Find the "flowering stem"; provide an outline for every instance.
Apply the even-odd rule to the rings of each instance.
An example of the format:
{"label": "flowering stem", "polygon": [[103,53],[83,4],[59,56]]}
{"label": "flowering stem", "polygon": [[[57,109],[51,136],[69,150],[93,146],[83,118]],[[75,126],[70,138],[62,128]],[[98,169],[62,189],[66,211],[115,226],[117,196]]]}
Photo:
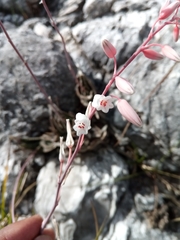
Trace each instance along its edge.
{"label": "flowering stem", "polygon": [[[59,182],[60,177],[62,173],[64,164],[64,160],[61,160],[60,165],[59,171],[59,175],[58,182]],[[59,203],[60,195],[60,190],[59,190],[57,199]]]}
{"label": "flowering stem", "polygon": [[70,169],[70,167],[76,155],[80,149],[79,147],[81,144],[82,138],[83,140],[84,135],[80,135],[82,136],[79,136],[77,144],[75,149],[74,152],[71,157],[67,163],[65,167],[65,169],[63,173],[58,182],[54,204],[51,210],[47,216],[43,221],[41,227],[41,232],[43,231],[50,219],[55,210],[58,205],[59,201],[59,194],[62,184],[65,179],[69,169]]}
{"label": "flowering stem", "polygon": [[[153,32],[152,29],[154,29],[155,25],[158,21],[159,20],[156,20],[147,38],[142,44],[126,62],[120,69],[117,73],[117,63],[114,57],[114,72],[113,76],[108,83],[105,88],[103,92],[102,91],[102,95],[106,95],[111,86],[114,82],[116,77],[122,73],[130,64],[141,52],[145,47],[159,31],[163,29],[166,25],[171,24],[173,23],[171,22],[166,22],[160,26]],[[92,118],[96,111],[96,110],[97,109],[93,108],[90,113],[89,118],[90,119]]]}
{"label": "flowering stem", "polygon": [[[154,36],[163,28],[168,24],[171,24],[165,22],[165,23],[160,26],[159,26],[157,30],[153,32],[150,32],[150,33],[147,38],[142,44],[126,62],[117,73],[113,75],[113,76],[106,86],[102,94],[102,95],[106,95],[106,94],[113,83],[114,83],[116,76],[120,75],[129,65],[141,52],[142,51],[144,46],[146,46],[149,41],[151,41]],[[157,22],[158,21],[154,22],[157,23]],[[154,28],[154,25],[153,26]]]}
{"label": "flowering stem", "polygon": [[158,23],[159,19],[157,19],[154,23],[152,27],[151,28],[149,35],[152,34],[153,34],[154,29],[156,24]]}
{"label": "flowering stem", "polygon": [[117,66],[117,62],[115,57],[113,58],[114,62],[114,72],[113,76],[116,76]]}
{"label": "flowering stem", "polygon": [[[153,26],[147,38],[141,45],[134,53],[126,62],[120,69],[117,73],[117,63],[115,57],[113,58],[114,60],[114,72],[113,76],[108,83],[105,88],[103,92],[102,91],[102,95],[106,95],[111,86],[114,82],[116,77],[120,75],[130,64],[142,51],[146,46],[158,32],[162,30],[166,25],[174,23],[172,21],[166,22],[160,26],[154,31],[153,31],[155,26],[159,20],[158,18],[153,25]],[[94,108],[93,108],[89,117],[89,119],[91,119],[95,113],[96,109]],[[159,45],[157,44],[157,46],[161,46]]]}
{"label": "flowering stem", "polygon": [[77,82],[76,74],[75,73],[72,67],[72,62],[66,49],[66,45],[64,39],[57,26],[47,6],[45,0],[42,0],[42,3],[50,20],[51,24],[57,32],[58,33],[60,37],[62,42],[65,55],[68,66],[69,69],[76,82]]}
{"label": "flowering stem", "polygon": [[91,113],[89,116],[89,119],[91,119],[95,113],[96,112],[96,108],[92,108]]}
{"label": "flowering stem", "polygon": [[[77,142],[76,147],[73,153],[69,150],[69,156],[65,166],[64,173],[62,169],[63,167],[63,162],[61,162],[60,167],[60,169],[58,181],[58,185],[56,190],[56,194],[53,206],[51,210],[45,219],[43,220],[41,228],[41,233],[49,221],[57,206],[59,202],[60,198],[60,192],[62,184],[66,178],[67,174],[68,176],[69,171],[74,159],[81,148],[83,143],[84,137],[84,135],[80,135]],[[120,75],[141,52],[157,33],[167,25],[173,23],[173,22],[172,18],[169,22],[164,22],[162,25],[158,26],[156,30],[155,29],[155,25],[158,23],[159,19],[157,19],[153,25],[149,34],[147,38],[141,45],[119,70],[118,72],[117,69],[117,63],[115,57],[113,57],[114,63],[114,72],[112,77],[106,86],[103,92],[102,91],[102,95],[106,95],[106,94],[111,86],[114,82],[116,77]],[[8,40],[22,61],[28,70],[35,81],[39,88],[53,108],[56,110],[54,105],[51,100],[46,93],[39,83],[29,66],[17,49],[11,40],[7,32],[3,26],[3,25],[0,21],[0,26],[4,32]],[[65,42],[62,35],[61,34],[55,23],[47,6],[45,0],[42,0],[43,5],[50,19],[52,25],[55,29],[61,38],[66,58],[69,69],[76,80],[76,75],[71,65],[71,60],[67,52]],[[91,112],[89,115],[89,119],[91,119],[95,113],[96,109],[92,108]],[[15,200],[15,196],[14,194],[14,198]]]}
{"label": "flowering stem", "polygon": [[69,162],[71,158],[72,154],[72,147],[70,147],[69,150],[69,154],[67,162]]}

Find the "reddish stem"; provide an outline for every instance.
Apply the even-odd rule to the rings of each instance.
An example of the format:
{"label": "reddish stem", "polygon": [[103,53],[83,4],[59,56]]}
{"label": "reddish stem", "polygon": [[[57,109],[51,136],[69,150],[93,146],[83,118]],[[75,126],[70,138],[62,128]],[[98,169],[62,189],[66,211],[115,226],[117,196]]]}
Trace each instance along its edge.
{"label": "reddish stem", "polygon": [[68,67],[70,71],[76,82],[76,83],[78,82],[76,76],[75,72],[74,71],[72,66],[72,62],[67,51],[66,46],[64,39],[57,26],[49,10],[45,1],[46,0],[42,0],[42,3],[50,20],[51,24],[57,32],[59,35],[62,41],[64,51]]}
{"label": "reddish stem", "polygon": [[47,94],[43,87],[41,85],[32,71],[28,64],[23,57],[12,41],[9,35],[4,27],[2,22],[0,20],[0,26],[2,30],[6,36],[9,42],[21,60],[31,75],[33,79],[37,85],[38,87],[45,97],[47,101],[52,107],[54,111],[58,114],[58,110],[57,112],[56,108],[51,99]]}
{"label": "reddish stem", "polygon": [[[51,217],[55,209],[58,204],[57,197],[59,196],[58,192],[59,193],[61,186],[62,183],[65,178],[68,171],[76,155],[80,149],[82,145],[82,141],[84,137],[84,135],[81,135],[78,140],[75,151],[74,152],[72,156],[69,160],[67,164],[64,172],[59,182],[58,181],[58,186],[55,201],[52,209],[46,218],[47,219],[44,219],[42,226],[42,230],[43,230]],[[102,94],[105,95],[111,86],[114,81],[116,76],[120,75],[135,58],[139,55],[142,50],[142,47],[146,45],[166,24],[165,22],[164,24],[157,29],[157,30],[152,33],[150,33],[148,37],[144,42],[137,50],[129,59],[124,65],[112,78],[106,86]],[[94,108],[93,108],[89,117],[89,119],[91,119],[95,113],[96,109]],[[113,68],[116,69],[116,68],[117,67]]]}
{"label": "reddish stem", "polygon": [[[113,75],[113,76],[106,86],[102,94],[102,95],[106,95],[106,94],[115,80],[115,77],[120,75],[130,64],[141,52],[143,48],[148,42],[152,40],[152,39],[161,29],[167,25],[167,23],[165,23],[159,27],[156,31],[152,32],[151,31],[148,37],[136,51],[126,62],[120,69],[117,73]],[[157,21],[156,22],[157,24]]]}
{"label": "reddish stem", "polygon": [[83,139],[84,135],[81,135],[78,139],[78,141],[75,149],[74,152],[71,157],[67,163],[65,167],[65,169],[63,173],[58,182],[58,187],[57,187],[55,199],[54,204],[51,210],[47,216],[43,221],[41,227],[41,232],[43,231],[49,221],[57,206],[59,202],[59,194],[61,187],[62,184],[66,177],[66,173],[67,174],[70,167],[75,157],[79,150],[79,146],[81,145],[81,140]]}

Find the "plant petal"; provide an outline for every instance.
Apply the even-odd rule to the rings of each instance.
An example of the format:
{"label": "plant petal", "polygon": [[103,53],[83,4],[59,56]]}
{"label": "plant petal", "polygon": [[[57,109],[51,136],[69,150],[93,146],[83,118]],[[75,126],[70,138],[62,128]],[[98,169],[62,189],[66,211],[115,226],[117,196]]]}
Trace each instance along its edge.
{"label": "plant petal", "polygon": [[171,47],[167,45],[163,45],[161,48],[162,52],[163,55],[174,61],[180,62],[180,57],[175,50],[171,48]]}
{"label": "plant petal", "polygon": [[113,103],[112,105],[113,98],[110,96],[106,96],[98,94],[97,93],[94,97],[92,104],[92,106],[98,110],[98,111],[100,110],[104,112],[105,113],[107,113],[109,110],[110,109],[114,107]]}
{"label": "plant petal", "polygon": [[135,111],[127,101],[123,99],[119,99],[117,103],[117,107],[119,111],[125,119],[126,119],[130,122],[139,127],[143,126],[142,125],[142,121],[141,120]]}
{"label": "plant petal", "polygon": [[154,60],[160,60],[164,58],[164,56],[158,52],[155,51],[151,49],[146,49],[142,51],[142,52],[146,58],[148,58]]}
{"label": "plant petal", "polygon": [[117,76],[115,79],[115,84],[116,86],[119,90],[120,91],[126,94],[132,94],[134,93],[134,89],[130,82],[129,82],[125,79],[121,77]]}
{"label": "plant petal", "polygon": [[180,4],[180,1],[176,1],[172,3],[167,5],[168,6],[163,7],[163,9],[161,9],[159,16],[159,20],[163,20],[167,18],[178,8],[179,8]]}
{"label": "plant petal", "polygon": [[179,38],[179,28],[176,24],[173,30],[173,37],[175,42],[177,42]]}
{"label": "plant petal", "polygon": [[114,57],[116,54],[116,49],[108,40],[104,39],[101,44],[104,51],[106,55],[110,58],[114,58]]}
{"label": "plant petal", "polygon": [[78,113],[76,114],[75,125],[74,124],[73,128],[76,132],[78,137],[79,136],[82,135],[87,134],[89,129],[91,128],[90,124],[90,120],[89,119],[85,114]]}
{"label": "plant petal", "polygon": [[68,148],[72,148],[74,144],[74,141],[72,135],[70,121],[69,119],[66,119],[66,128],[67,134],[66,141],[66,145]]}

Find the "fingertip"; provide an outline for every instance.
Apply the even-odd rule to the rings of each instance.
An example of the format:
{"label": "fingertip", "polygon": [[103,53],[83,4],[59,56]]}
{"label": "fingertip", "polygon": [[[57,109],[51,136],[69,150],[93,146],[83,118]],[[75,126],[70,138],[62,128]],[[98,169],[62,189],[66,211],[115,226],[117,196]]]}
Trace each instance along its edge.
{"label": "fingertip", "polygon": [[28,236],[26,238],[26,240],[31,240],[38,236],[39,233],[41,228],[42,219],[39,215],[35,215],[32,217],[30,217],[26,219],[21,220],[9,225],[1,230],[0,236],[0,240],[8,239],[9,240],[16,240],[16,239],[20,240],[24,239],[24,236]]}
{"label": "fingertip", "polygon": [[52,240],[54,239],[47,235],[42,235],[37,237],[33,240]]}
{"label": "fingertip", "polygon": [[53,230],[51,229],[46,229],[43,231],[43,235],[47,235],[48,236],[53,240],[55,239],[55,234]]}

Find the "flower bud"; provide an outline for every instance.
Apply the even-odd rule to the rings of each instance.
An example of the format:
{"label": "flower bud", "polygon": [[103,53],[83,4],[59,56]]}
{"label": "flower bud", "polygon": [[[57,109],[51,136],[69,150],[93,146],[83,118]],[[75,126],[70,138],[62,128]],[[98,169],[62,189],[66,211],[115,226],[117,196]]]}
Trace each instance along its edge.
{"label": "flower bud", "polygon": [[163,45],[162,47],[161,45],[162,54],[170,59],[174,61],[180,62],[180,57],[175,50],[171,48],[171,47],[167,45]]}
{"label": "flower bud", "polygon": [[92,103],[91,100],[88,104],[88,105],[86,109],[85,115],[89,118],[89,117],[91,114],[92,107]]}
{"label": "flower bud", "polygon": [[151,49],[144,49],[142,52],[146,58],[148,58],[154,60],[160,60],[164,58],[164,56],[158,52],[155,51]]}
{"label": "flower bud", "polygon": [[71,129],[70,120],[68,119],[66,119],[66,128],[67,134],[66,141],[66,145],[68,148],[72,148],[74,144],[74,141],[72,136]]}
{"label": "flower bud", "polygon": [[166,0],[166,1],[162,6],[159,13],[161,13],[171,2],[171,0]]}
{"label": "flower bud", "polygon": [[140,127],[142,126],[142,122],[141,120],[135,111],[127,101],[123,99],[119,99],[117,103],[117,107],[119,111],[125,119],[137,126]]}
{"label": "flower bud", "polygon": [[104,39],[101,44],[104,51],[106,55],[110,58],[114,58],[114,57],[116,54],[116,49],[115,48],[108,40]]}
{"label": "flower bud", "polygon": [[62,162],[65,160],[65,155],[64,148],[63,137],[60,137],[60,144],[59,157],[59,161]]}
{"label": "flower bud", "polygon": [[159,20],[163,20],[167,18],[178,8],[179,8],[180,4],[180,1],[176,1],[170,4],[166,4],[168,5],[164,7],[160,10],[159,19]]}
{"label": "flower bud", "polygon": [[115,84],[116,86],[119,90],[120,91],[126,94],[132,94],[134,93],[134,89],[130,82],[129,82],[125,79],[121,77],[117,76],[115,79]]}
{"label": "flower bud", "polygon": [[176,24],[173,30],[173,37],[175,42],[177,42],[179,38],[179,28]]}

